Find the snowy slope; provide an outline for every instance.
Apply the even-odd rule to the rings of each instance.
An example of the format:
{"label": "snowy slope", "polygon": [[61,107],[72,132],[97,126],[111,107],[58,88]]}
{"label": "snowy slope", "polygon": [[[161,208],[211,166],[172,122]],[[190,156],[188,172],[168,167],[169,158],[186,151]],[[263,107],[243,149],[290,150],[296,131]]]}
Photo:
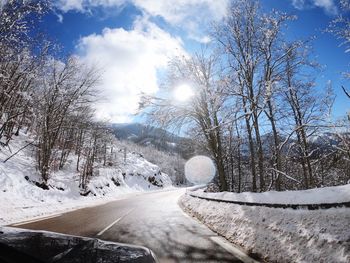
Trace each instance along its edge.
{"label": "snowy slope", "polygon": [[[49,190],[45,190],[35,185],[41,182],[40,176],[38,172],[35,168],[34,149],[32,146],[26,148],[10,159],[5,163],[2,161],[32,140],[29,136],[22,134],[12,141],[9,148],[0,148],[0,225],[8,224],[40,216],[44,216],[86,206],[99,204],[122,197],[126,194],[136,193],[141,191],[158,190],[171,186],[171,181],[168,176],[160,171],[159,167],[149,162],[136,153],[128,153],[126,157],[126,163],[118,161],[118,165],[104,167],[101,165],[95,168],[96,174],[90,181],[85,193],[90,193],[86,196],[82,196],[79,187],[79,175],[75,169],[75,156],[71,156],[67,164],[64,169],[53,173],[48,181]],[[116,160],[123,159],[124,152],[120,151],[115,156]]]}

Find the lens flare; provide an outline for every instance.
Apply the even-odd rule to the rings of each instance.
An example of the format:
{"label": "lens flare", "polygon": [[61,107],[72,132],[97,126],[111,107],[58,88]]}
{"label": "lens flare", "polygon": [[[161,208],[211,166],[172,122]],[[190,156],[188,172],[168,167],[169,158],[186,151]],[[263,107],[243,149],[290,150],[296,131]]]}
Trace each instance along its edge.
{"label": "lens flare", "polygon": [[185,175],[188,181],[189,181],[195,184],[204,184],[208,183],[214,178],[216,171],[216,169],[214,163],[209,157],[200,155],[198,156],[193,157],[185,163]]}

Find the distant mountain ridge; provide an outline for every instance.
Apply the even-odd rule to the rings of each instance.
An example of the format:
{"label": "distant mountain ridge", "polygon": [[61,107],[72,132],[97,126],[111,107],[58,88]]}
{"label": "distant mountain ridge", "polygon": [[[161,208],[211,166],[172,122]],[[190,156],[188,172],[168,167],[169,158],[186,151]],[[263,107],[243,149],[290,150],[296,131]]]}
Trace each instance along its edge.
{"label": "distant mountain ridge", "polygon": [[[195,151],[193,141],[188,138],[181,137],[163,129],[148,125],[137,123],[114,123],[112,127],[113,132],[116,137],[121,140],[128,140],[143,146],[151,145],[159,150],[169,152],[175,152],[180,154],[186,159],[191,156],[192,156]],[[325,132],[315,136],[311,136],[308,140],[310,149],[313,153],[314,156],[324,153],[329,153],[342,142],[342,137],[350,138],[350,134],[346,133],[338,134],[330,132]],[[273,144],[272,134],[269,133],[262,135],[263,147],[265,153],[269,153]],[[284,147],[284,151],[286,151],[296,143],[296,138],[290,138],[288,143]],[[247,144],[243,144],[241,149],[243,156],[249,156],[249,149]],[[280,137],[280,142],[283,142],[286,138],[284,137]],[[296,151],[297,147],[293,149]]]}
{"label": "distant mountain ridge", "polygon": [[175,152],[180,154],[183,156],[187,156],[191,150],[189,148],[191,140],[187,138],[181,137],[170,132],[164,129],[148,125],[137,123],[115,123],[111,125],[113,134],[120,140],[129,140],[137,144],[145,146],[149,145],[153,146],[159,150],[170,152]]}
{"label": "distant mountain ridge", "polygon": [[[311,155],[312,158],[315,158],[320,155],[330,153],[332,152],[343,143],[350,140],[350,133],[345,132],[341,133],[328,132],[324,132],[317,135],[311,136],[307,138],[309,150],[312,154]],[[264,152],[271,154],[273,143],[273,138],[271,133],[267,133],[262,136],[263,148]],[[294,136],[293,138],[289,138],[288,142],[284,146],[282,152],[285,153],[291,149],[290,154],[298,154],[297,140]],[[247,156],[249,155],[249,150],[248,145],[243,145],[242,150],[243,154]],[[279,139],[282,144],[287,138],[281,136]]]}

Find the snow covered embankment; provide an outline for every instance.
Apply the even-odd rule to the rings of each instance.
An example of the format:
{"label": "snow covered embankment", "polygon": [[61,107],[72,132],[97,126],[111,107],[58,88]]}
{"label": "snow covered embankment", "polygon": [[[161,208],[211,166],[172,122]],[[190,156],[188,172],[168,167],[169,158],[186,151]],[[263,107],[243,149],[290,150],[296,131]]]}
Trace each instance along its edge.
{"label": "snow covered embankment", "polygon": [[27,220],[31,220],[40,217],[53,215],[71,210],[105,203],[116,199],[124,197],[128,194],[134,195],[139,192],[153,190],[157,190],[171,186],[171,179],[165,174],[160,172],[160,168],[146,160],[136,153],[128,153],[124,164],[124,152],[119,150],[116,154],[115,159],[118,164],[113,166],[106,166],[98,165],[95,169],[95,174],[90,180],[85,193],[88,196],[82,196],[79,186],[79,172],[76,171],[76,156],[73,155],[68,159],[67,164],[63,169],[52,173],[47,183],[49,189],[45,190],[37,186],[41,181],[40,175],[35,168],[35,147],[28,147],[21,151],[4,163],[3,161],[27,144],[31,140],[27,135],[21,134],[12,141],[9,148],[0,148],[0,225],[5,225]]}
{"label": "snow covered embankment", "polygon": [[[183,210],[197,218],[216,232],[246,249],[249,253],[259,255],[265,260],[271,262],[350,262],[350,233],[349,229],[350,217],[350,208],[336,208],[317,210],[289,209],[248,206],[204,200],[186,194],[180,198],[179,203]],[[348,201],[350,185],[303,191],[275,192],[258,194],[248,193],[236,194],[232,193],[205,193],[200,189],[198,195],[225,199],[265,203],[269,200],[275,203],[283,203],[292,202],[296,203],[316,201],[320,203],[327,203],[330,196],[334,195],[332,201],[343,202]],[[274,200],[273,196],[279,198]]]}

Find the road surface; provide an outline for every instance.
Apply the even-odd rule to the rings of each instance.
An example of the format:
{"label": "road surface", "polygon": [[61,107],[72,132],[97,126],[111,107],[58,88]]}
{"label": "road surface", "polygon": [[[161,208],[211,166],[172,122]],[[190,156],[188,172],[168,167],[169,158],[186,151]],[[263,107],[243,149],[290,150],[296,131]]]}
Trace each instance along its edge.
{"label": "road surface", "polygon": [[205,226],[194,219],[186,215],[179,207],[177,203],[178,198],[186,191],[184,189],[159,192],[151,192],[137,195],[130,198],[118,200],[102,205],[77,210],[44,220],[18,225],[16,227],[39,230],[44,230],[89,237],[96,237],[103,240],[126,243],[144,246],[153,250],[160,262],[218,262],[222,263],[229,262],[242,262],[235,255],[242,259],[246,262],[252,262],[248,257],[246,261],[239,254],[235,253],[235,249],[226,242]]}

